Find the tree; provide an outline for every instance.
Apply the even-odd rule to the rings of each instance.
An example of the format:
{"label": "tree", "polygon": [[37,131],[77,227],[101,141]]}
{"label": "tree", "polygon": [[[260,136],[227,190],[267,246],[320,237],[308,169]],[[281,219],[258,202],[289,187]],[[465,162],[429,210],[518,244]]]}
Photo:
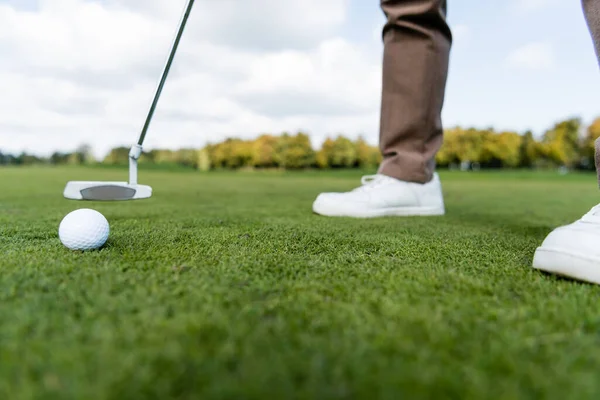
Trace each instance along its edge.
{"label": "tree", "polygon": [[275,160],[278,166],[288,169],[301,169],[311,167],[315,161],[315,152],[312,147],[310,139],[306,134],[299,132],[294,136],[284,133],[279,139],[277,143],[275,155]]}
{"label": "tree", "polygon": [[320,151],[316,154],[316,163],[322,168],[328,167],[333,168],[349,168],[355,166],[358,161],[357,146],[349,139],[339,134],[335,140],[327,139],[323,144]]}
{"label": "tree", "polygon": [[456,163],[478,163],[482,161],[484,145],[488,139],[492,131],[488,130],[483,131],[472,128],[465,130],[459,127],[446,130],[443,144],[436,156],[436,160],[439,165],[448,165]]}
{"label": "tree", "polygon": [[223,168],[226,166],[226,162],[229,155],[226,151],[226,143],[218,143],[220,144],[211,145],[207,146],[207,151],[209,152],[209,156],[211,160],[213,167],[218,168]]}
{"label": "tree", "polygon": [[155,163],[155,158],[156,150],[154,150],[147,152],[143,152],[138,160],[140,164],[144,163],[145,164],[151,164]]}
{"label": "tree", "polygon": [[153,151],[153,159],[156,164],[173,164],[177,162],[177,155],[173,150],[167,149],[161,149]]}
{"label": "tree", "polygon": [[521,143],[520,150],[520,161],[519,166],[525,168],[532,168],[534,165],[540,154],[539,145],[533,136],[532,131],[527,131],[523,136]]}
{"label": "tree", "polygon": [[6,153],[4,154],[0,153],[0,164],[5,165],[13,165],[17,164],[16,159],[16,158],[14,155]]}
{"label": "tree", "polygon": [[321,146],[321,149],[316,153],[315,157],[315,161],[318,167],[324,169],[332,167],[330,163],[331,158],[331,154],[333,150],[334,146],[334,141],[330,138],[326,138],[326,139]]}
{"label": "tree", "polygon": [[349,168],[354,166],[357,162],[357,156],[356,147],[354,143],[349,139],[339,134],[334,143],[333,150],[331,156],[331,166],[335,168]]}
{"label": "tree", "polygon": [[474,128],[470,128],[460,132],[457,139],[456,150],[456,157],[461,162],[474,162],[481,163],[483,156],[483,152],[485,143],[493,132],[492,130],[478,130]]}
{"label": "tree", "polygon": [[263,134],[251,143],[251,166],[258,168],[271,168],[276,166],[275,154],[278,140],[277,138],[271,135]]}
{"label": "tree", "polygon": [[371,146],[361,137],[359,137],[355,144],[356,149],[357,163],[360,168],[365,169],[370,169],[375,168],[381,163],[382,157],[381,152],[379,148],[375,146]]}
{"label": "tree", "polygon": [[504,132],[500,133],[489,133],[486,138],[486,141],[483,143],[481,155],[481,162],[493,167],[509,167],[513,168],[518,166],[521,160],[521,145],[523,138],[518,133],[512,132]]}
{"label": "tree", "polygon": [[56,165],[66,164],[68,159],[68,153],[65,153],[55,152],[51,155],[49,160],[51,164]]}
{"label": "tree", "polygon": [[541,149],[544,156],[555,164],[571,168],[576,165],[579,160],[579,135],[581,124],[580,118],[572,118],[555,124],[553,128],[545,132],[543,137]]}
{"label": "tree", "polygon": [[197,161],[196,159],[197,168],[201,171],[206,172],[204,171],[208,171],[211,169],[211,165],[210,152],[208,146],[197,152]]}
{"label": "tree", "polygon": [[80,155],[76,152],[74,152],[69,154],[67,160],[67,164],[72,165],[80,165],[81,163],[81,159]]}
{"label": "tree", "polygon": [[193,149],[180,149],[172,154],[173,162],[175,162],[179,165],[185,166],[186,167],[197,168],[197,163],[198,157],[197,150]]}
{"label": "tree", "polygon": [[103,163],[114,165],[124,165],[128,164],[129,160],[129,148],[125,147],[118,147],[112,149],[104,159]]}
{"label": "tree", "polygon": [[252,153],[252,143],[247,141],[241,140],[237,140],[230,142],[230,156],[228,162],[228,167],[233,169],[237,169],[245,167],[251,166],[253,156]]}
{"label": "tree", "polygon": [[585,168],[595,168],[595,145],[596,141],[600,138],[600,117],[592,122],[588,127],[584,138],[581,145],[581,149],[582,163]]}
{"label": "tree", "polygon": [[446,167],[458,161],[455,152],[455,142],[458,135],[458,127],[453,129],[449,129],[444,132],[443,142],[435,157],[436,164],[441,167]]}
{"label": "tree", "polygon": [[76,163],[81,164],[91,164],[95,162],[96,161],[91,146],[87,144],[82,144],[76,149],[74,154],[77,159]]}
{"label": "tree", "polygon": [[236,138],[228,138],[223,142],[210,147],[210,157],[215,167],[218,168],[237,169],[246,166],[250,166],[252,161],[252,144]]}

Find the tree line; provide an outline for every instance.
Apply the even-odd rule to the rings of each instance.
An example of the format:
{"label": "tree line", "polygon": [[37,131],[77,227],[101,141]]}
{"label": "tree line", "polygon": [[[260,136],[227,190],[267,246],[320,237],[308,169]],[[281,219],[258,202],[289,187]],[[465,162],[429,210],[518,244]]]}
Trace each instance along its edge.
{"label": "tree line", "polygon": [[[284,133],[280,135],[263,134],[252,140],[230,138],[218,143],[211,143],[200,149],[188,148],[176,150],[155,149],[144,153],[140,160],[140,164],[175,165],[204,171],[222,169],[232,170],[241,169],[304,169],[313,168],[324,169],[351,168],[374,169],[382,159],[378,148],[367,143],[362,137],[352,140],[340,134],[326,139],[319,149],[314,149],[307,134],[300,132],[294,134]],[[436,157],[437,165],[442,168],[548,168],[565,167],[571,169],[594,169],[594,142],[600,135],[600,117],[584,128],[580,118],[571,118],[557,123],[537,138],[530,132],[497,131],[492,128],[484,129],[453,127],[445,130],[444,142]],[[129,147],[118,147],[111,150],[103,160],[95,160],[90,147],[85,144],[72,153],[55,152],[48,159],[24,153],[17,155],[3,154],[0,150],[0,165],[31,165],[35,164],[68,165],[96,164],[117,165],[127,165]]]}

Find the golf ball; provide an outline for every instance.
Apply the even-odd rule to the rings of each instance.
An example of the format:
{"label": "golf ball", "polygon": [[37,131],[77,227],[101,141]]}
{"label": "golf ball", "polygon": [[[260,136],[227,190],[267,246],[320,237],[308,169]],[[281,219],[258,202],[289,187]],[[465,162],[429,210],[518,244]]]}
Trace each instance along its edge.
{"label": "golf ball", "polygon": [[90,209],[78,209],[66,215],[61,222],[59,228],[59,237],[64,246],[72,250],[79,250],[84,251],[97,249],[103,246],[107,241],[109,234],[109,224],[106,218],[100,212]]}

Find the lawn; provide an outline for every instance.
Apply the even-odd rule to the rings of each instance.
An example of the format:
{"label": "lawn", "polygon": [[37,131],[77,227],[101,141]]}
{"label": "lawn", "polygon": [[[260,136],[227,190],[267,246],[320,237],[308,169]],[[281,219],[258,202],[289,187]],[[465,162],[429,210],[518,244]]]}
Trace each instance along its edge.
{"label": "lawn", "polygon": [[[59,168],[0,169],[0,399],[368,399],[598,399],[600,395],[600,287],[561,279],[535,271],[530,266],[534,250],[554,227],[575,220],[600,200],[600,194],[593,174],[560,176],[552,173],[442,173],[447,210],[445,217],[362,220],[324,218],[311,214],[311,202],[320,191],[350,189],[358,183],[359,173],[213,173],[141,171],[140,181],[154,186],[154,198],[137,202],[109,203],[78,203],[61,198],[66,180],[123,179],[126,170]],[[101,211],[111,223],[111,235],[106,248],[90,253],[71,252],[62,246],[57,236],[58,223],[66,213],[85,206]]]}

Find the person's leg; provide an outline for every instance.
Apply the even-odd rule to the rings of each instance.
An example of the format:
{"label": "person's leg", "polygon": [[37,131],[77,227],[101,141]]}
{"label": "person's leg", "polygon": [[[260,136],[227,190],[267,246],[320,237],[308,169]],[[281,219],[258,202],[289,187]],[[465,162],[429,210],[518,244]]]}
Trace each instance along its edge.
{"label": "person's leg", "polygon": [[435,156],[442,144],[443,134],[441,116],[447,78],[452,37],[446,21],[446,0],[381,0],[381,6],[387,18],[383,33],[384,46],[380,138],[380,146],[383,158],[379,173],[408,182],[426,183],[431,180],[435,166]]}
{"label": "person's leg", "polygon": [[[591,34],[593,43],[594,43],[596,55],[598,60],[598,64],[600,65],[600,0],[582,0],[586,21]],[[596,153],[595,158],[599,184],[600,186],[600,139],[596,141]]]}
{"label": "person's leg", "polygon": [[313,204],[313,212],[329,216],[369,217],[399,215],[439,215],[444,213],[443,199],[440,184],[435,170],[435,156],[443,141],[441,116],[447,78],[452,35],[446,20],[447,0],[381,0],[381,8],[387,18],[383,31],[384,47],[380,131],[380,147],[383,159],[377,175],[364,181],[360,190],[344,193],[322,193]]}
{"label": "person's leg", "polygon": [[[540,247],[536,250],[533,261],[533,267],[543,271],[591,283],[600,284],[600,203],[580,219],[572,224],[557,228],[548,235]],[[593,40],[598,61],[600,66],[600,0],[582,0],[585,17]],[[600,186],[600,141],[596,141],[596,168],[598,175],[598,181]]]}
{"label": "person's leg", "polygon": [[586,21],[591,34],[599,64],[600,64],[600,1],[596,0],[582,0]]}

